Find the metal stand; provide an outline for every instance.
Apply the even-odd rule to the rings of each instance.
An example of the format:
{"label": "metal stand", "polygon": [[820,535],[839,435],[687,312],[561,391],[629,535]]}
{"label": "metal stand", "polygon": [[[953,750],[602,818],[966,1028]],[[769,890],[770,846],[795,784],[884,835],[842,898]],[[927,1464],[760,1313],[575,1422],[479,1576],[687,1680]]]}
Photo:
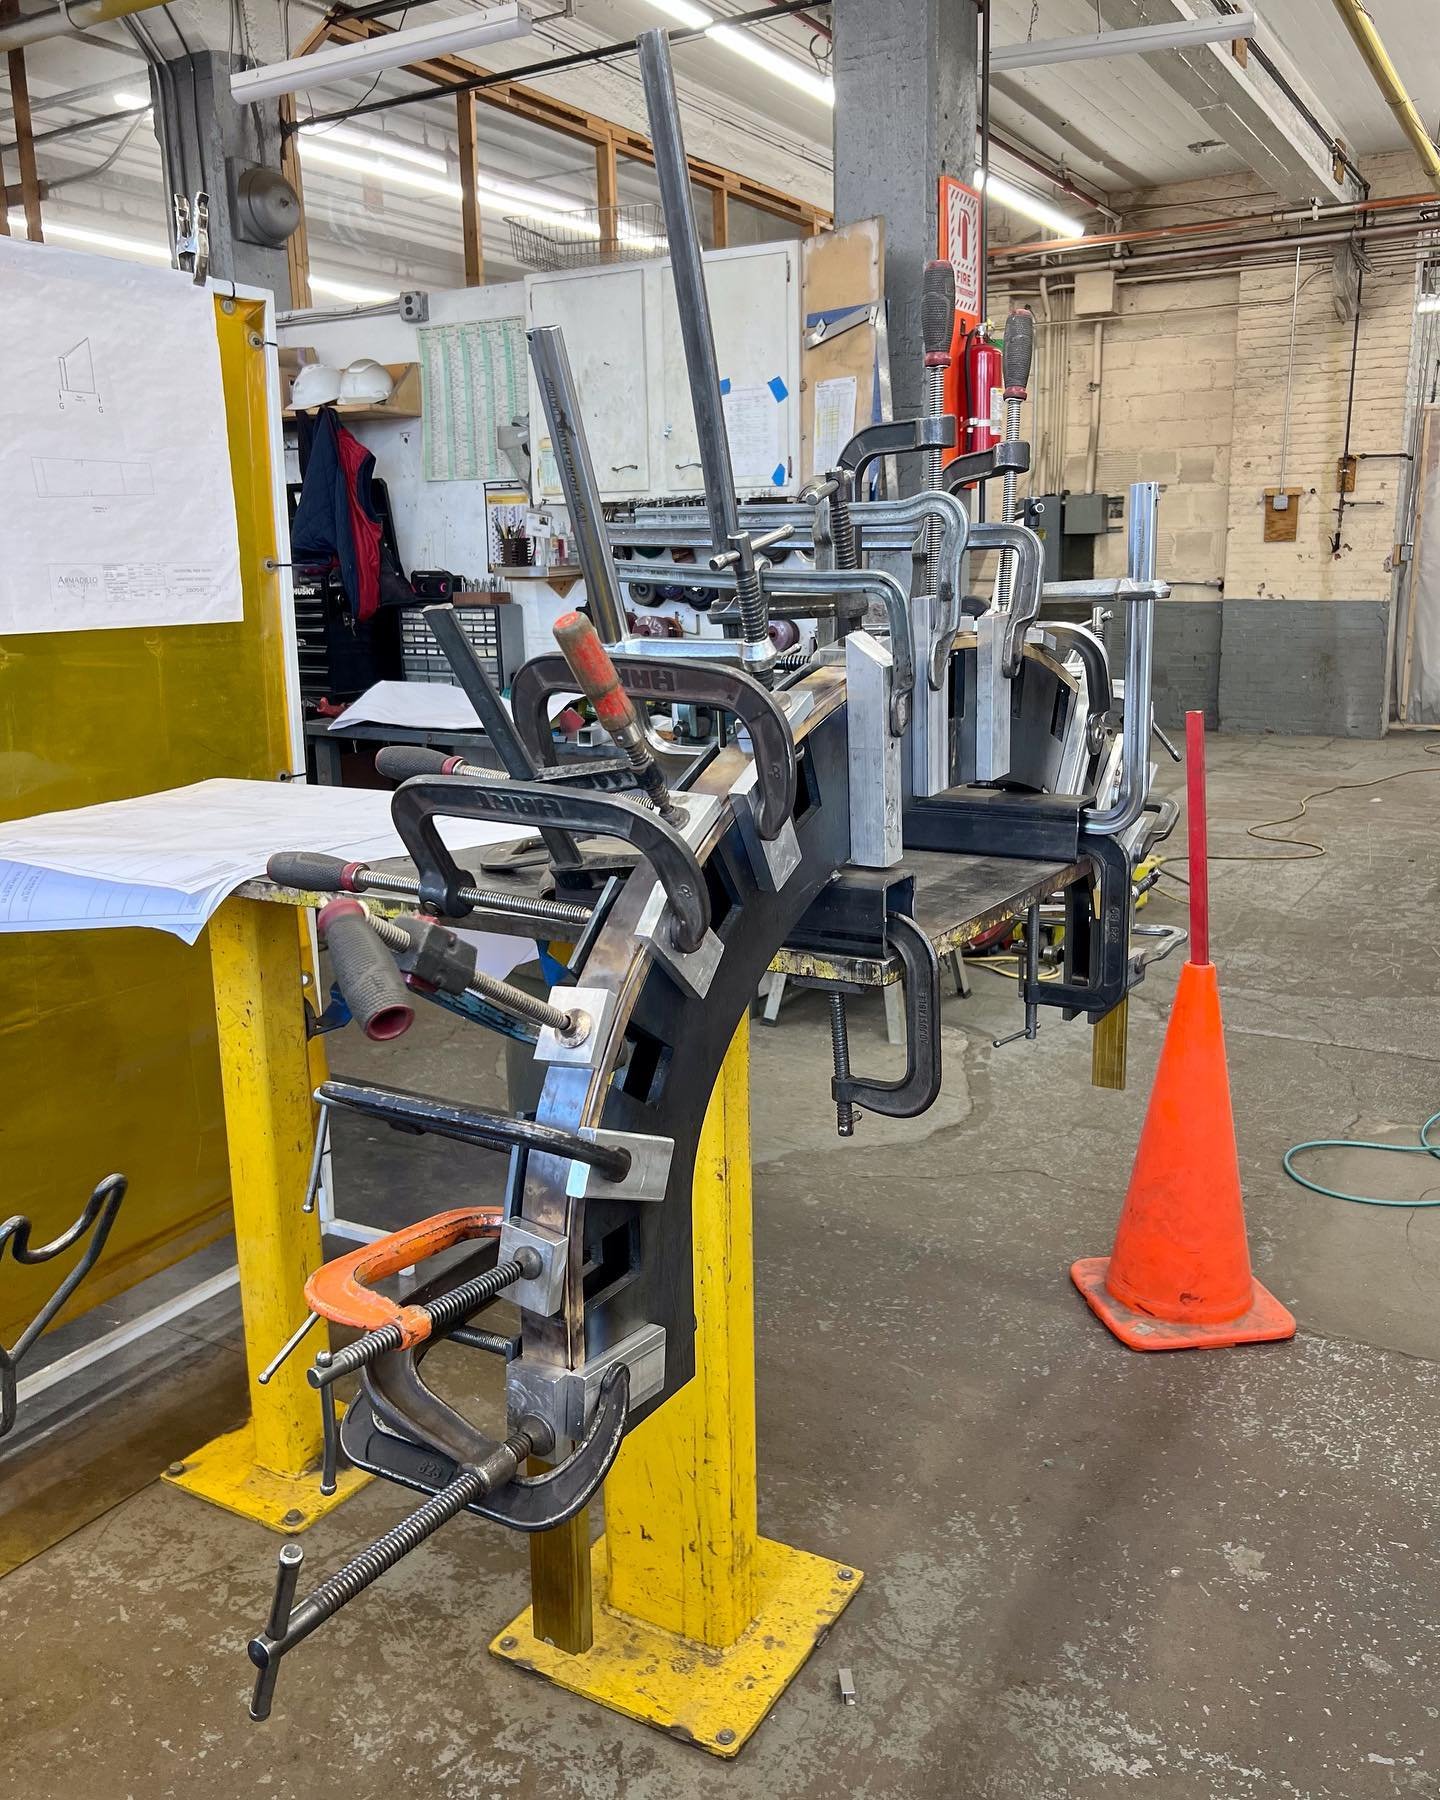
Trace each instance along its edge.
{"label": "metal stand", "polygon": [[[556,1592],[557,1547],[539,1538],[532,1549],[532,1605],[490,1643],[492,1652],[580,1695],[725,1757],[735,1756],[861,1585],[860,1571],[757,1535],[749,1099],[749,1019],[737,1030],[709,1105],[695,1167],[693,1195],[697,1370],[692,1381],[628,1437],[604,1488],[606,1530],[585,1558],[573,1554],[585,1540],[563,1530],[571,1575],[567,1593]],[[553,1640],[551,1611],[562,1633],[588,1612],[594,1636],[582,1654],[569,1654]]]}
{"label": "metal stand", "polygon": [[314,1139],[313,1082],[300,985],[300,940],[297,916],[290,908],[236,898],[223,905],[208,927],[226,1119],[234,1219],[252,1415],[242,1428],[213,1440],[185,1460],[180,1472],[165,1476],[172,1484],[275,1530],[298,1532],[341,1503],[370,1477],[352,1469],[342,1470],[335,1494],[321,1497],[319,1482],[322,1442],[321,1415],[300,1358],[292,1358],[262,1387],[255,1380],[306,1313],[304,1282],[323,1259],[319,1217],[301,1210]]}

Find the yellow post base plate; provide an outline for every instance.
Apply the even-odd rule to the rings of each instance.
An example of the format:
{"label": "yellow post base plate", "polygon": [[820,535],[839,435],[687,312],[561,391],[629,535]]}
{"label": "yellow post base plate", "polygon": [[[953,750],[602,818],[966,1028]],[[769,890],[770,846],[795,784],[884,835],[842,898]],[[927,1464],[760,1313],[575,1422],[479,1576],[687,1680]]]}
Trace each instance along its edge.
{"label": "yellow post base plate", "polygon": [[335,1494],[322,1496],[318,1469],[299,1476],[284,1475],[264,1468],[255,1462],[252,1424],[248,1423],[239,1429],[216,1438],[186,1458],[178,1473],[166,1472],[163,1478],[170,1484],[268,1528],[286,1534],[299,1533],[344,1502],[372,1478],[367,1472],[341,1467]]}
{"label": "yellow post base plate", "polygon": [[863,1578],[860,1571],[761,1537],[755,1551],[756,1619],[730,1648],[716,1651],[611,1610],[605,1603],[608,1562],[603,1538],[593,1545],[594,1643],[587,1653],[572,1657],[533,1635],[531,1609],[527,1608],[489,1646],[492,1653],[573,1692],[723,1757],[735,1757],[855,1594]]}

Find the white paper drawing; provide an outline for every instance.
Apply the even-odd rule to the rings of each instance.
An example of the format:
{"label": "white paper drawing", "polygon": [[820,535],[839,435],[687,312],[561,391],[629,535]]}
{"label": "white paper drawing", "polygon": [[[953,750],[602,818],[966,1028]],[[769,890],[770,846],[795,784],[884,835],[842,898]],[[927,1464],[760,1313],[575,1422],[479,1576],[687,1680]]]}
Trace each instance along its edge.
{"label": "white paper drawing", "polygon": [[236,519],[213,296],[178,273],[16,240],[0,241],[0,470],[0,635],[207,624],[239,620],[243,615]]}

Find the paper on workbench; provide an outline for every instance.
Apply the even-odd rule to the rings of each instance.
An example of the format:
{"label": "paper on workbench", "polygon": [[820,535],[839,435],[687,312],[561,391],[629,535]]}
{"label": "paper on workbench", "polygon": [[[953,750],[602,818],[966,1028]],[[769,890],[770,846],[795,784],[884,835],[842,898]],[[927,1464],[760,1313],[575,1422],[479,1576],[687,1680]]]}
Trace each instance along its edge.
{"label": "paper on workbench", "polygon": [[[370,723],[421,730],[480,730],[480,720],[461,688],[442,682],[419,682],[386,680],[376,683],[334,719],[328,730],[339,732],[348,724]],[[546,702],[551,719],[569,704],[575,695],[553,695]],[[501,697],[508,711],[510,703]]]}
{"label": "paper on workbench", "polygon": [[473,706],[460,688],[445,682],[385,680],[373,685],[330,723],[330,732],[341,731],[347,724],[372,723],[422,730],[480,730],[480,722]]}
{"label": "paper on workbench", "polygon": [[[275,851],[304,848],[361,861],[403,855],[403,846],[390,820],[390,796],[387,791],[217,779],[155,794],[21,819],[0,828],[0,931],[87,929],[140,925],[168,931],[193,944],[211,915],[236,887],[262,873]],[[446,819],[440,826],[445,841],[458,852],[534,834],[509,827]]]}

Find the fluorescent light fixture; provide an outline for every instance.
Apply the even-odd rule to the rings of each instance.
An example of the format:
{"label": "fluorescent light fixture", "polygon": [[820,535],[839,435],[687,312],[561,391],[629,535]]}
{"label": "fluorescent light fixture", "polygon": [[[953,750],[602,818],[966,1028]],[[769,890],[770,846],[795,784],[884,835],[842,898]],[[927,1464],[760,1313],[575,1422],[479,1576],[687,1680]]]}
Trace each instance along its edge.
{"label": "fluorescent light fixture", "polygon": [[[132,258],[148,258],[168,263],[172,260],[169,244],[149,242],[105,231],[64,223],[47,216],[44,220],[45,238],[73,242],[81,246]],[[8,215],[11,225],[24,229],[24,210],[12,209]]]}
{"label": "fluorescent light fixture", "polygon": [[1421,313],[1440,313],[1440,294],[1423,296],[1418,302],[1417,311]]}
{"label": "fluorescent light fixture", "polygon": [[[47,217],[44,222],[46,237],[131,259],[143,259],[170,264],[173,255],[168,244],[143,240],[101,230],[70,224]],[[397,298],[397,289],[381,290],[312,273],[310,283],[313,293],[347,303],[366,304],[383,303]],[[24,210],[13,208],[8,215],[12,227],[24,228]]]}
{"label": "fluorescent light fixture", "polygon": [[502,0],[498,5],[348,44],[327,46],[307,55],[231,74],[231,93],[236,102],[247,104],[381,73],[386,70],[529,35],[533,24],[528,0]]}
{"label": "fluorescent light fixture", "polygon": [[397,290],[380,290],[344,281],[312,274],[310,278],[311,293],[346,303],[363,304],[378,304],[398,299]]}
{"label": "fluorescent light fixture", "polygon": [[437,195],[458,201],[461,197],[461,189],[458,183],[421,169],[377,157],[362,155],[329,143],[327,134],[303,134],[302,161],[345,171],[385,184]]}
{"label": "fluorescent light fixture", "polygon": [[703,30],[707,37],[766,72],[828,106],[834,106],[834,82],[795,59],[773,49],[750,33],[715,19],[714,15],[689,0],[648,0],[650,4],[685,28]]}
{"label": "fluorescent light fixture", "polygon": [[124,110],[133,110],[141,108],[149,109],[152,104],[150,96],[128,91],[117,91],[112,94],[112,98],[117,109]]}
{"label": "fluorescent light fixture", "polygon": [[[376,181],[459,202],[463,191],[458,184],[420,169],[410,168],[381,158],[361,156],[327,141],[334,133],[319,130],[307,134],[302,128],[302,159]],[[572,215],[590,211],[583,202],[527,184],[511,182],[482,173],[477,174],[477,190],[491,211],[502,211],[538,224],[559,227],[598,240],[602,231],[593,219],[578,220]],[[620,241],[651,252],[660,246],[654,237],[621,225],[616,236]],[[368,144],[380,141],[366,136]]]}
{"label": "fluorescent light fixture", "polygon": [[343,125],[301,125],[299,135],[306,140],[320,140],[364,150],[444,174],[448,173],[449,165],[444,156],[390,134],[367,132]]}
{"label": "fluorescent light fixture", "polygon": [[1130,54],[1146,55],[1161,51],[1183,49],[1212,43],[1253,39],[1256,31],[1256,16],[1252,9],[1192,20],[1147,25],[1093,34],[1000,46],[991,51],[991,71],[997,73],[1080,60],[1110,58]]}
{"label": "fluorescent light fixture", "polygon": [[972,185],[985,191],[989,198],[997,204],[1021,215],[1065,238],[1080,238],[1086,236],[1086,228],[1082,222],[1060,212],[1030,192],[1011,183],[991,171],[987,178],[982,170],[976,169]]}

